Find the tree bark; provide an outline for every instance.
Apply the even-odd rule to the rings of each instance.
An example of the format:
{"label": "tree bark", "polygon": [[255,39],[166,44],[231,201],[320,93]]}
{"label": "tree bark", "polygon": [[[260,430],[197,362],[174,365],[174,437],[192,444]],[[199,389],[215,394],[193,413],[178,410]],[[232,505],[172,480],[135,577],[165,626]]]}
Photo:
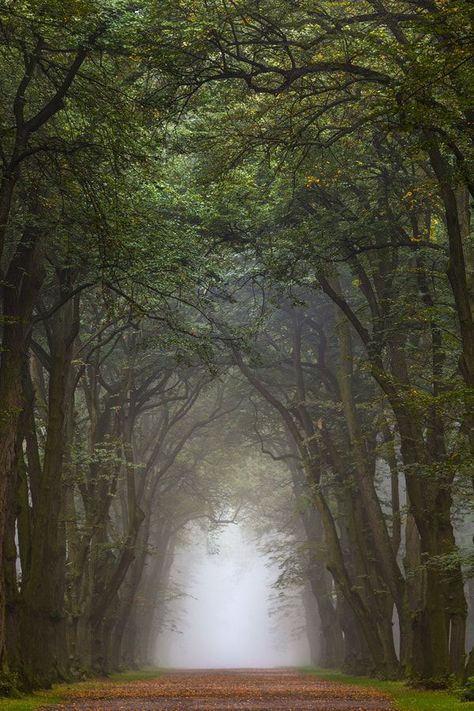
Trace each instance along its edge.
{"label": "tree bark", "polygon": [[[2,351],[0,365],[0,401],[1,405],[0,422],[0,570],[4,570],[5,535],[9,512],[10,491],[15,491],[18,461],[17,453],[18,441],[18,430],[24,403],[22,378],[27,359],[29,337],[34,304],[43,280],[41,241],[37,229],[32,225],[26,228],[7,272],[2,291],[3,309],[2,313],[3,323]],[[0,577],[0,665],[3,669],[7,662],[5,646],[5,583],[3,573]]]}
{"label": "tree bark", "polygon": [[[30,570],[22,590],[24,608],[23,631],[25,672],[35,686],[45,686],[67,676],[68,656],[66,646],[65,581],[66,548],[65,537],[65,516],[63,496],[63,483],[72,437],[72,424],[74,396],[72,363],[75,339],[79,329],[78,306],[78,296],[62,304],[52,319],[50,335],[50,361],[47,434],[42,472],[37,504],[33,512],[34,532]],[[67,292],[68,283],[62,285]],[[63,275],[68,282],[69,275]]]}

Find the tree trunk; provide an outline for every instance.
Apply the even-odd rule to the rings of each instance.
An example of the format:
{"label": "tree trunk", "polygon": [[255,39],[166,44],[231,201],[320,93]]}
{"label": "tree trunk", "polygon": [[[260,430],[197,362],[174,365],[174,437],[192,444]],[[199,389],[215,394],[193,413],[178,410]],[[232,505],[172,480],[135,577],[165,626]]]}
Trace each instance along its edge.
{"label": "tree trunk", "polygon": [[72,370],[74,343],[78,330],[78,303],[76,297],[63,304],[54,316],[51,328],[51,367],[49,379],[48,418],[43,468],[37,505],[34,510],[34,538],[32,550],[30,571],[23,588],[24,616],[23,627],[25,672],[36,686],[45,686],[56,680],[67,677],[68,672],[67,635],[67,622],[65,614],[65,573],[66,553],[63,491],[63,480],[72,434],[73,399]]}
{"label": "tree trunk", "polygon": [[[0,401],[1,405],[0,422],[0,571],[4,570],[5,535],[8,518],[9,491],[15,491],[16,486],[17,464],[18,429],[24,402],[23,398],[22,375],[26,363],[33,308],[43,277],[40,238],[34,226],[26,228],[7,272],[2,292],[3,310],[2,314],[3,332],[0,367]],[[7,663],[5,652],[5,583],[3,573],[0,577],[0,665],[3,669]]]}

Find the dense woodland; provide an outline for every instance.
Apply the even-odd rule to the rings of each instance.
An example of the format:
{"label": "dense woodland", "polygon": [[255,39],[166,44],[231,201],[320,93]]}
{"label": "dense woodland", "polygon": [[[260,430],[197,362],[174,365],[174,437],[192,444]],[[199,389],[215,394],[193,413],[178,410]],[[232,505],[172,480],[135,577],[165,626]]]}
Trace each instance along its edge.
{"label": "dense woodland", "polygon": [[318,665],[441,687],[474,674],[473,488],[474,484],[474,250],[470,218],[474,198],[473,137],[472,4],[462,0],[0,0],[0,271],[1,301],[0,424],[0,646],[2,691],[153,663],[154,642],[166,616],[167,588],[175,547],[190,523],[211,529],[242,516],[251,527],[275,531],[284,587],[297,579],[305,590],[308,635]]}

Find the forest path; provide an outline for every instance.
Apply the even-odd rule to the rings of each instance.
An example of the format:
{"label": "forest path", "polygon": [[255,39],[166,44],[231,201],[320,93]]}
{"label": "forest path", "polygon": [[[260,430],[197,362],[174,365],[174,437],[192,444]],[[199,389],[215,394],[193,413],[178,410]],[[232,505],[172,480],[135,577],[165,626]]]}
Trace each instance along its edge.
{"label": "forest path", "polygon": [[388,711],[393,708],[389,699],[379,692],[369,689],[320,680],[316,676],[303,674],[291,670],[209,670],[169,671],[153,679],[120,683],[105,681],[83,690],[77,688],[68,693],[68,700],[60,705],[44,707],[43,711],[58,711],[62,709],[69,711],[139,711],[192,709],[199,710],[229,711],[240,709],[251,711],[298,711],[308,709],[317,711]]}

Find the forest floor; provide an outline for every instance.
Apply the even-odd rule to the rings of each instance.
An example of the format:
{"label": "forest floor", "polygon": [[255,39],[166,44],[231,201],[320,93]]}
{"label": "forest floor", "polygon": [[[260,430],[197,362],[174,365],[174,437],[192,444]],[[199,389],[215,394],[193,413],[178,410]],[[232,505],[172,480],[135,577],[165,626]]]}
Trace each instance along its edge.
{"label": "forest floor", "polygon": [[388,697],[379,691],[356,686],[341,685],[333,681],[323,681],[314,676],[287,670],[208,670],[172,671],[161,674],[158,678],[119,683],[106,681],[89,689],[71,688],[61,705],[43,707],[44,711],[58,711],[62,709],[69,711],[116,711],[120,710],[135,711],[191,709],[195,710],[232,711],[239,709],[251,711],[292,711],[309,709],[320,711],[388,711],[393,708]]}
{"label": "forest floor", "polygon": [[222,670],[169,671],[153,670],[117,674],[108,679],[96,679],[69,685],[60,685],[51,690],[18,699],[0,700],[0,711],[113,711],[192,710],[235,711],[239,709],[258,711],[302,711],[306,709],[321,711],[467,711],[474,708],[474,703],[461,703],[455,696],[445,692],[420,691],[411,689],[401,682],[385,682],[368,678],[352,677],[325,670],[306,669],[301,671],[273,669],[236,671]]}

